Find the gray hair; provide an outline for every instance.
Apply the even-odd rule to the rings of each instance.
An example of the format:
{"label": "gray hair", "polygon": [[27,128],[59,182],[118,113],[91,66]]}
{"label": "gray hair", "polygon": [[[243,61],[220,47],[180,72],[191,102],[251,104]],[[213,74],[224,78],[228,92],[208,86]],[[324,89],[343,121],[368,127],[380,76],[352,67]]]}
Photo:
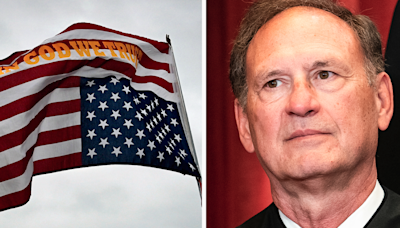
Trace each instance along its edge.
{"label": "gray hair", "polygon": [[370,86],[374,85],[375,80],[375,76],[384,70],[384,61],[382,53],[381,39],[378,31],[375,25],[367,16],[361,15],[354,15],[348,9],[329,0],[259,0],[252,5],[247,12],[241,23],[239,32],[232,49],[230,61],[230,80],[233,91],[241,106],[246,109],[248,87],[246,79],[246,57],[248,48],[251,41],[260,28],[276,15],[289,8],[300,6],[311,7],[324,10],[333,14],[345,21],[353,30],[356,34],[360,43],[364,56],[364,66]]}

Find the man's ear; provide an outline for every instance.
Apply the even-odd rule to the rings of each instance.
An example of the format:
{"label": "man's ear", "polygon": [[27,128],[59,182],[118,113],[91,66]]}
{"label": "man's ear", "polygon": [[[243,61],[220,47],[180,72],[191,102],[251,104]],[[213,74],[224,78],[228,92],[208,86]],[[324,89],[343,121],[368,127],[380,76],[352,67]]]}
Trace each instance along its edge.
{"label": "man's ear", "polygon": [[250,153],[254,152],[254,147],[251,136],[247,114],[246,114],[241,106],[238,101],[238,99],[235,99],[234,104],[235,117],[240,139],[245,149]]}
{"label": "man's ear", "polygon": [[394,106],[393,95],[393,89],[390,77],[389,76],[386,72],[381,72],[381,73],[377,75],[376,83],[377,95],[377,107],[379,112],[378,115],[378,125],[379,129],[383,131],[387,129],[393,115]]}

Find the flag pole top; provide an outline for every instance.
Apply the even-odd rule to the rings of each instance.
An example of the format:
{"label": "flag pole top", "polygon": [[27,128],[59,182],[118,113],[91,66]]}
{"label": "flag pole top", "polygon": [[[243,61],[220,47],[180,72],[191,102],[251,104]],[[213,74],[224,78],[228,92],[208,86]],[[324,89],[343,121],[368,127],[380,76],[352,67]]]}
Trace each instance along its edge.
{"label": "flag pole top", "polygon": [[171,41],[168,34],[166,34],[166,40],[169,45],[171,45]]}

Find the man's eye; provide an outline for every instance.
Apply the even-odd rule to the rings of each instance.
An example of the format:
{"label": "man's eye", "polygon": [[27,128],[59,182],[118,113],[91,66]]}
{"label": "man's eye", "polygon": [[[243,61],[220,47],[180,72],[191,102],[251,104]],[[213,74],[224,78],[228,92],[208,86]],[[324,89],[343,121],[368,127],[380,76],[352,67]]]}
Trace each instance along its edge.
{"label": "man's eye", "polygon": [[273,80],[272,80],[266,83],[266,84],[269,88],[273,88],[277,87],[283,83],[279,80],[275,79]]}
{"label": "man's eye", "polygon": [[322,79],[327,79],[334,74],[332,73],[334,72],[326,71],[322,71],[318,73],[319,78]]}

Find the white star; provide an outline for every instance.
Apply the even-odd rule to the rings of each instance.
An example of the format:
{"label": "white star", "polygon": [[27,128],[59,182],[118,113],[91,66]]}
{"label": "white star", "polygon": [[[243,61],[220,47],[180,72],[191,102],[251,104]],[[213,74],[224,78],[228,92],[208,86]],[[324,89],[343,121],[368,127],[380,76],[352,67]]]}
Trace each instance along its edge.
{"label": "white star", "polygon": [[92,120],[92,119],[96,117],[94,113],[96,112],[94,111],[91,112],[87,111],[87,117],[86,118],[90,119],[91,122]]}
{"label": "white star", "polygon": [[145,109],[141,109],[140,112],[145,116],[149,115],[148,114]]}
{"label": "white star", "polygon": [[115,154],[115,155],[117,158],[119,154],[122,154],[121,150],[120,152],[120,147],[115,148],[117,147],[113,147],[113,152],[112,150],[111,154]]}
{"label": "white star", "polygon": [[182,139],[179,134],[174,134],[174,139],[178,141],[179,143]]}
{"label": "white star", "polygon": [[104,147],[103,148],[105,148],[105,146],[109,144],[108,142],[108,138],[102,139],[104,138],[100,138],[101,142],[98,144]]}
{"label": "white star", "polygon": [[184,151],[186,150],[180,149],[180,153],[179,153],[184,160],[187,155],[189,155]]}
{"label": "white star", "polygon": [[161,116],[158,112],[157,114],[157,118],[160,122],[162,120]]}
{"label": "white star", "polygon": [[176,160],[175,158],[175,161],[178,167],[181,163],[180,160],[180,157],[175,156]]}
{"label": "white star", "polygon": [[151,106],[150,106],[146,104],[146,108],[150,113],[151,111]]}
{"label": "white star", "polygon": [[86,137],[90,137],[91,141],[95,135],[96,136],[98,135],[96,134],[95,133],[95,129],[91,130],[88,130],[88,133]]}
{"label": "white star", "polygon": [[123,108],[125,108],[128,112],[129,110],[130,109],[134,108],[131,106],[131,102],[128,102],[124,101],[124,105]]}
{"label": "white star", "polygon": [[168,116],[167,115],[165,111],[166,110],[161,109],[161,115],[164,117]]}
{"label": "white star", "polygon": [[166,150],[167,151],[170,156],[172,153],[171,149],[167,146],[165,146]]}
{"label": "white star", "polygon": [[106,85],[102,85],[104,86],[100,85],[98,91],[101,91],[103,95],[105,91],[109,89],[106,88]]}
{"label": "white star", "polygon": [[135,116],[140,122],[143,118],[143,117],[137,110],[136,112],[136,116]]}
{"label": "white star", "polygon": [[90,80],[92,81],[87,81],[86,87],[87,86],[92,87],[94,84],[95,86],[95,84],[94,80]]}
{"label": "white star", "polygon": [[154,141],[152,141],[148,140],[148,144],[147,147],[149,147],[151,151],[155,148],[157,147],[154,145]]}
{"label": "white star", "polygon": [[176,144],[174,140],[175,139],[170,138],[170,141],[174,148],[176,145]]}
{"label": "white star", "polygon": [[125,126],[129,129],[130,127],[134,126],[132,123],[132,119],[126,120],[128,119],[124,119],[125,123],[122,125]]}
{"label": "white star", "polygon": [[170,132],[171,131],[168,125],[164,124],[164,129],[168,132]]}
{"label": "white star", "polygon": [[159,105],[158,100],[157,98],[154,98],[154,102],[157,107]]}
{"label": "white star", "polygon": [[85,100],[89,100],[89,101],[91,104],[93,100],[97,98],[94,97],[94,93],[91,94],[87,93],[87,99]]}
{"label": "white star", "polygon": [[125,136],[125,140],[124,144],[126,144],[129,149],[131,145],[133,145],[135,144],[131,141],[134,139],[130,138],[126,138]]}
{"label": "white star", "polygon": [[120,128],[114,129],[116,128],[113,128],[113,132],[110,134],[115,136],[115,138],[118,138],[119,135],[122,135],[121,131],[120,133]]}
{"label": "white star", "polygon": [[123,91],[127,94],[131,92],[129,86],[122,85],[124,86],[123,87],[122,91]]}
{"label": "white star", "polygon": [[175,118],[171,118],[171,124],[174,125],[175,128],[177,124],[178,126],[179,124]]}
{"label": "white star", "polygon": [[109,126],[108,122],[107,124],[107,119],[103,120],[100,120],[100,124],[98,126],[102,127],[103,129],[104,130],[106,126]]}
{"label": "white star", "polygon": [[88,156],[90,156],[93,160],[93,156],[97,155],[96,151],[95,153],[95,148],[91,149],[88,149],[89,151],[87,155]]}
{"label": "white star", "polygon": [[136,105],[140,104],[141,103],[139,99],[135,97],[134,97],[133,101],[134,101]]}
{"label": "white star", "polygon": [[137,129],[137,133],[136,136],[140,138],[141,141],[142,137],[146,137],[144,133],[143,134],[144,130],[141,130]]}
{"label": "white star", "polygon": [[167,104],[167,109],[171,111],[171,113],[174,109],[172,105],[173,104]]}
{"label": "white star", "polygon": [[113,93],[112,91],[112,96],[109,98],[112,99],[114,100],[115,103],[118,99],[122,99],[119,97],[119,93]]}
{"label": "white star", "polygon": [[141,160],[142,156],[145,156],[144,151],[144,149],[137,148],[138,150],[139,151],[135,154],[138,155],[140,158]]}
{"label": "white star", "polygon": [[121,82],[116,78],[111,78],[111,79],[110,83],[114,83],[112,84],[117,85],[115,84]]}
{"label": "white star", "polygon": [[148,97],[143,93],[139,93],[139,98],[145,99]]}
{"label": "white star", "polygon": [[113,109],[112,112],[111,117],[114,117],[116,121],[118,117],[121,117],[120,113],[119,115],[119,110],[114,111]]}
{"label": "white star", "polygon": [[100,104],[98,108],[101,108],[103,112],[106,108],[108,108],[107,103],[107,101],[104,102],[104,103],[100,101]]}
{"label": "white star", "polygon": [[157,140],[159,144],[163,141],[162,140],[158,135],[155,135],[156,139]]}
{"label": "white star", "polygon": [[150,133],[152,130],[151,126],[147,123],[146,124],[146,128],[147,128]]}
{"label": "white star", "polygon": [[190,163],[188,163],[190,168],[192,169],[192,173],[193,172],[197,169]]}
{"label": "white star", "polygon": [[161,163],[164,158],[164,152],[158,152],[158,154],[157,158],[161,160],[160,161]]}

